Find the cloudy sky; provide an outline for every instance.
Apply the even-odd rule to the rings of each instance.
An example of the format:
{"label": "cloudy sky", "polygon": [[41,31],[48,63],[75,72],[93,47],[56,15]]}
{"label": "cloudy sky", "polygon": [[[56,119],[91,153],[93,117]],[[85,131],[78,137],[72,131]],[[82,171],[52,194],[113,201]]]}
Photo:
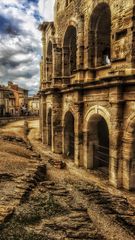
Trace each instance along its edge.
{"label": "cloudy sky", "polygon": [[25,88],[30,90],[30,95],[38,91],[39,83],[39,63],[41,55],[41,34],[37,29],[39,24],[43,21],[53,21],[53,12],[54,0],[0,0],[0,84],[6,85],[8,81],[12,81],[16,83]]}

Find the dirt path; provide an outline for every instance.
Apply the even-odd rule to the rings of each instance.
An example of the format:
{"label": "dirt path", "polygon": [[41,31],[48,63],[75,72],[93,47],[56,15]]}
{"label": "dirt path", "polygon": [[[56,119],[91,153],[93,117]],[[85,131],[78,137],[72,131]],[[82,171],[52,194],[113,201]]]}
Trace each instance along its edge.
{"label": "dirt path", "polygon": [[30,184],[30,179],[36,178],[39,173],[41,165],[37,159],[33,157],[35,153],[30,149],[28,144],[25,138],[24,131],[24,121],[20,121],[12,123],[5,126],[0,129],[0,229],[4,223],[14,212],[16,208],[20,203],[28,192],[33,188],[35,184]]}
{"label": "dirt path", "polygon": [[[122,240],[125,239],[134,239],[135,235],[135,210],[134,206],[135,197],[134,193],[130,193],[123,191],[117,190],[108,184],[108,180],[96,176],[95,173],[86,172],[86,170],[76,168],[73,163],[68,160],[66,162],[67,166],[66,170],[59,170],[50,166],[48,163],[48,176],[49,180],[54,181],[56,185],[58,183],[68,191],[72,197],[74,197],[76,203],[81,204],[81,207],[87,209],[87,213],[89,216],[90,220],[98,230],[98,234],[99,232],[103,238],[104,237],[109,240],[112,239]],[[60,156],[53,154],[43,146],[39,140],[39,137],[37,129],[37,122],[32,122],[28,125],[30,125],[31,131],[29,135],[30,140],[34,146],[40,153],[46,163],[47,163],[49,158],[59,160]],[[80,239],[85,239],[84,237]]]}
{"label": "dirt path", "polygon": [[[28,137],[33,146],[33,151],[41,154],[42,160],[40,164],[36,160],[32,161],[30,157],[32,153],[30,149],[24,148],[15,144],[7,147],[7,142],[5,142],[0,150],[0,157],[3,151],[15,156],[23,152],[23,166],[21,167],[21,157],[18,162],[15,168],[14,173],[15,175],[19,170],[24,180],[24,171],[27,176],[30,175],[24,183],[30,184],[21,189],[29,189],[28,196],[26,191],[22,202],[17,206],[11,219],[5,223],[0,235],[0,240],[8,240],[12,239],[27,240],[58,240],[89,239],[93,240],[96,239],[100,240],[105,239],[124,240],[122,239],[130,240],[135,239],[135,221],[134,194],[114,189],[113,187],[108,184],[108,181],[94,172],[90,172],[83,169],[79,169],[74,166],[73,162],[66,160],[66,168],[61,170],[54,167],[49,163],[49,159],[59,160],[63,160],[62,156],[53,154],[43,146],[39,138],[38,121],[29,121],[30,132]],[[23,138],[23,122],[19,121],[18,123],[12,123],[8,125],[1,130],[1,135],[13,135],[17,137],[20,136]],[[42,170],[36,174],[30,174],[29,170],[34,168],[34,163],[37,166],[47,165],[47,175]],[[45,179],[39,182],[38,179],[43,174]],[[4,183],[8,187],[9,181]],[[11,166],[14,161],[11,157]],[[19,193],[22,185],[19,185]],[[28,165],[24,164],[26,160]]]}

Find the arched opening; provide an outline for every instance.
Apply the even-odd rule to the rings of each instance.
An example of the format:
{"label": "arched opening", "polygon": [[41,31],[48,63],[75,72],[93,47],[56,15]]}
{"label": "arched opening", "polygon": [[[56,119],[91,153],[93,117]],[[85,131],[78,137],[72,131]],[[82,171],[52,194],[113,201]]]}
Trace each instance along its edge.
{"label": "arched opening", "polygon": [[91,168],[95,169],[99,169],[104,173],[109,174],[109,131],[108,126],[105,120],[102,116],[98,114],[94,114],[89,121],[88,132],[88,161],[90,161],[90,164]]}
{"label": "arched opening", "polygon": [[52,109],[49,109],[48,113],[48,117],[47,121],[48,119],[48,125],[47,123],[48,127],[48,146],[50,146],[51,148],[52,144]]}
{"label": "arched opening", "polygon": [[47,51],[47,57],[46,61],[47,67],[47,81],[51,81],[52,79],[53,65],[53,60],[52,47],[52,43],[53,42],[49,41]]}
{"label": "arched opening", "polygon": [[74,159],[74,117],[72,113],[71,112],[67,112],[65,116],[64,123],[64,154],[68,157],[72,159]]}
{"label": "arched opening", "polygon": [[111,14],[110,9],[108,4],[104,3],[100,3],[94,10],[91,16],[90,21],[89,41],[89,61],[90,67],[96,67],[104,65],[110,64],[111,54]]}
{"label": "arched opening", "polygon": [[69,26],[65,34],[64,40],[63,51],[64,57],[63,55],[64,59],[64,76],[69,76],[73,74],[76,69],[76,61],[77,45],[77,35],[76,28],[73,26]]}

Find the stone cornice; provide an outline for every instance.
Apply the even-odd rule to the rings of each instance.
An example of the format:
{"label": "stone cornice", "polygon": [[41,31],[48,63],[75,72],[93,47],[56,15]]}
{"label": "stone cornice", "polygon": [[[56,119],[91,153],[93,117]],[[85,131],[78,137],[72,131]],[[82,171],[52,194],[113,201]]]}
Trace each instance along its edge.
{"label": "stone cornice", "polygon": [[50,27],[54,27],[54,22],[43,22],[43,23],[39,25],[38,29],[40,30],[38,31],[45,31]]}

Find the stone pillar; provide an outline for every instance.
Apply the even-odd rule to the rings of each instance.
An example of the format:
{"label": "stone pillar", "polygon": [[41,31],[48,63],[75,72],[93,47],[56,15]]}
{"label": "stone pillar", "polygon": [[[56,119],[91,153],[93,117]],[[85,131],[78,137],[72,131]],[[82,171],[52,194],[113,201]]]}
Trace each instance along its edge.
{"label": "stone pillar", "polygon": [[78,26],[77,39],[77,69],[82,69],[84,65],[84,18],[85,17],[81,16],[78,22]]}
{"label": "stone pillar", "polygon": [[76,165],[79,166],[83,166],[83,134],[82,130],[83,116],[83,104],[81,103],[79,103],[75,105],[75,113],[76,111],[75,120],[75,153],[74,160]]}
{"label": "stone pillar", "polygon": [[46,78],[47,82],[50,81],[52,81],[53,73],[53,65],[52,58],[49,56],[48,55],[46,62],[47,76]]}
{"label": "stone pillar", "polygon": [[57,47],[56,43],[54,46],[53,44],[53,74],[54,78],[60,77],[62,74],[62,49]]}
{"label": "stone pillar", "polygon": [[42,142],[43,144],[47,144],[47,140],[46,138],[47,134],[46,129],[46,98],[43,96],[41,96],[40,103],[40,131]]}
{"label": "stone pillar", "polygon": [[43,53],[43,81],[42,79],[43,83],[46,81],[47,77],[47,73],[46,69],[47,71],[46,66],[46,56],[47,58],[46,53],[46,42],[45,33],[43,30],[42,35],[42,43],[43,51],[42,49]]}
{"label": "stone pillar", "polygon": [[62,69],[62,49],[57,47],[56,43],[53,48],[53,82],[55,87],[57,87],[61,86]]}
{"label": "stone pillar", "polygon": [[135,163],[133,154],[134,140],[131,133],[126,133],[126,137],[123,140],[123,187],[128,190],[132,190],[135,185],[135,180],[134,182],[135,176]]}
{"label": "stone pillar", "polygon": [[123,108],[122,103],[123,105],[122,96],[122,89],[119,88],[119,87],[115,87],[110,90],[109,100],[111,104],[111,121],[110,140],[110,162],[109,175],[109,179],[111,184],[118,188],[121,187],[122,183],[122,153],[122,128],[123,112]]}
{"label": "stone pillar", "polygon": [[62,62],[63,63],[62,70],[62,75],[65,76],[69,76],[70,74],[70,52],[69,47],[63,47]]}
{"label": "stone pillar", "polygon": [[53,135],[52,144],[52,150],[54,153],[61,154],[62,152],[62,96],[58,93],[54,93],[53,96],[53,110],[52,114],[53,128],[53,132],[52,137]]}
{"label": "stone pillar", "polygon": [[43,112],[42,107],[42,99],[40,95],[39,104],[39,125],[40,137],[42,140],[42,124],[43,120],[42,119],[43,117],[42,110]]}
{"label": "stone pillar", "polygon": [[75,79],[79,82],[84,81],[84,71],[80,71],[83,70],[84,66],[84,18],[83,16],[81,17],[80,18],[78,22],[77,40],[77,45],[76,60],[76,75]]}
{"label": "stone pillar", "polygon": [[43,79],[44,79],[43,72],[43,58],[42,56],[40,63],[40,88],[41,90]]}

